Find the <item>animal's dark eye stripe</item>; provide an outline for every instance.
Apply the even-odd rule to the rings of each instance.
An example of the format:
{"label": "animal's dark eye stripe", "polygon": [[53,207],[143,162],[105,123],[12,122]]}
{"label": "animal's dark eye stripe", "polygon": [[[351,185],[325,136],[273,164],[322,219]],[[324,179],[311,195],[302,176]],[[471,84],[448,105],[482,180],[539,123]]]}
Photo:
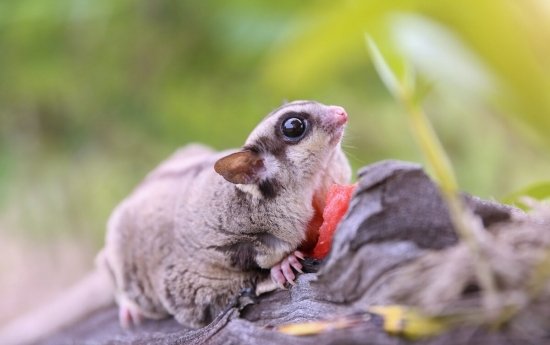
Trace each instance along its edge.
{"label": "animal's dark eye stripe", "polygon": [[289,108],[294,108],[298,106],[305,106],[317,103],[313,101],[295,101],[283,105],[269,113],[267,116],[268,117],[272,116],[276,114],[280,114],[284,109]]}

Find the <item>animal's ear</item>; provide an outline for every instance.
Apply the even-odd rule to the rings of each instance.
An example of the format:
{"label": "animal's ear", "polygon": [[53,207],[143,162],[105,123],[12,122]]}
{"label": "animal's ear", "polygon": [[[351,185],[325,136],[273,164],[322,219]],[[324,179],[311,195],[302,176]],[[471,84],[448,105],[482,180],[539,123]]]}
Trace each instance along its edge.
{"label": "animal's ear", "polygon": [[257,153],[248,150],[244,150],[229,155],[222,158],[217,161],[214,166],[215,171],[222,176],[228,181],[235,184],[251,184],[259,182],[261,175],[265,169],[264,163],[262,157]]}

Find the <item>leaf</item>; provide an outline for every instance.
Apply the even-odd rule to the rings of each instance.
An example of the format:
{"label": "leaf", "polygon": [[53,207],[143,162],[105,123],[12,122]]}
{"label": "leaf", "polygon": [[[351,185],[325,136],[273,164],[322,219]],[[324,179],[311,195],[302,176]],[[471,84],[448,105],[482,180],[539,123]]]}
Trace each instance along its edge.
{"label": "leaf", "polygon": [[550,199],[550,181],[541,181],[526,187],[515,192],[510,194],[502,199],[502,202],[508,204],[515,204],[522,208],[527,208],[524,202],[522,202],[521,198],[526,197],[532,198],[540,201]]}

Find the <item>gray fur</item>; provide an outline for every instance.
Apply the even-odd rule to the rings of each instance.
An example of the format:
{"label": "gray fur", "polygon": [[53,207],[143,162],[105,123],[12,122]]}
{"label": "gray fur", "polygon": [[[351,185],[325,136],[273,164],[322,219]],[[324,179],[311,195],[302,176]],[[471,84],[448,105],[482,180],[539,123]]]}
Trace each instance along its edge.
{"label": "gray fur", "polygon": [[[200,327],[211,321],[240,290],[268,277],[269,269],[298,248],[305,238],[308,221],[313,217],[313,199],[322,204],[329,186],[333,183],[348,184],[351,174],[350,167],[340,147],[341,131],[325,121],[331,107],[310,101],[299,101],[286,104],[270,113],[252,132],[242,149],[253,151],[262,157],[265,168],[257,183],[237,185],[229,182],[214,171],[214,163],[236,151],[217,153],[206,147],[193,145],[181,149],[152,172],[115,210],[110,218],[103,258],[115,281],[118,301],[128,301],[139,308],[144,317],[155,318],[174,315],[178,322],[191,327]],[[310,114],[312,130],[301,142],[291,145],[284,144],[277,134],[280,118],[290,111]]]}

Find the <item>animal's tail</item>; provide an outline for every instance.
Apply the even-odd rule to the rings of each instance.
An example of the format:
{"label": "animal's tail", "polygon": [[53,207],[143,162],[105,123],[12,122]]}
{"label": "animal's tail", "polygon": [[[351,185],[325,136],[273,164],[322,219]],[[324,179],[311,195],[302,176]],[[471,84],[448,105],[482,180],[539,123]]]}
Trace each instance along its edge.
{"label": "animal's tail", "polygon": [[21,345],[34,343],[51,335],[55,332],[74,323],[96,311],[114,303],[114,297],[112,283],[110,278],[108,272],[102,269],[96,269],[66,291],[61,296],[45,305],[30,313],[12,321],[0,329],[0,344],[7,345]]}

